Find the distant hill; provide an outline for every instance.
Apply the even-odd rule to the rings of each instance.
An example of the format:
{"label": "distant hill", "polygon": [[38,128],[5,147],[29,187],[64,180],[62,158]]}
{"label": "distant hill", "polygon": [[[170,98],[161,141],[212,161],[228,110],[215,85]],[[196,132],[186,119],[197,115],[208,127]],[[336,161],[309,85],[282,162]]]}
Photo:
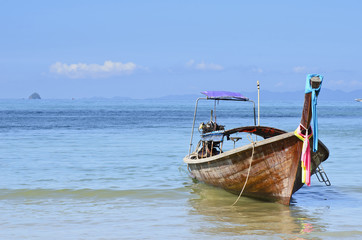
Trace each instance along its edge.
{"label": "distant hill", "polygon": [[156,98],[156,99],[165,100],[195,100],[200,97],[205,96],[200,93],[201,94],[194,94],[178,95],[170,95]]}
{"label": "distant hill", "polygon": [[[345,92],[338,90],[321,89],[319,101],[353,101],[357,98],[362,98],[362,90],[357,90],[350,92]],[[304,91],[282,92],[261,91],[260,95],[261,101],[274,101],[272,100],[281,101],[304,101]],[[156,99],[171,100],[195,100],[204,95],[200,94],[175,95],[165,96]],[[247,97],[257,102],[257,91],[254,92],[243,92],[242,94]]]}

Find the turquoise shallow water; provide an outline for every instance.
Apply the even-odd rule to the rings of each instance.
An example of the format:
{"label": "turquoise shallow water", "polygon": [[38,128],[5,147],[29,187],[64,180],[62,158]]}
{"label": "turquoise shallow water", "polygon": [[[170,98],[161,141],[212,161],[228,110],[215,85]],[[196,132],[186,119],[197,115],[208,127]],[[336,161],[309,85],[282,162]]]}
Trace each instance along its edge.
{"label": "turquoise shallow water", "polygon": [[[273,203],[268,203],[242,197],[235,206],[231,206],[237,196],[192,180],[188,175],[185,164],[181,161],[188,151],[194,105],[194,101],[142,100],[42,100],[38,101],[20,100],[0,100],[0,239],[206,239],[358,239],[362,237],[362,182],[361,178],[362,160],[362,103],[353,102],[324,102],[320,100],[318,106],[320,138],[330,150],[330,157],[323,165],[332,183],[329,188],[312,176],[312,187],[304,187],[293,196],[292,204],[288,207]],[[302,107],[302,102],[267,102],[261,106],[261,124],[291,131],[295,129],[299,123]],[[232,104],[220,105],[219,118],[228,128],[253,123],[251,105],[245,104],[239,107]],[[197,121],[208,121],[209,110],[200,110]]]}

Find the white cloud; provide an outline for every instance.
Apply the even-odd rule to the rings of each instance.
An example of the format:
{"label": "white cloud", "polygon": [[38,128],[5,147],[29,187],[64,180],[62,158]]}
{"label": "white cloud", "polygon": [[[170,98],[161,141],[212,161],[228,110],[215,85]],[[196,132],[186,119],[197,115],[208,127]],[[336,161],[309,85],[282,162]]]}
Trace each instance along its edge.
{"label": "white cloud", "polygon": [[258,73],[263,73],[263,69],[259,67],[255,68],[253,68],[252,71]]}
{"label": "white cloud", "polygon": [[283,87],[284,86],[284,82],[278,82],[274,85],[279,88],[279,87]]}
{"label": "white cloud", "polygon": [[330,84],[338,86],[342,86],[347,84],[346,83],[344,80],[334,80],[330,81]]}
{"label": "white cloud", "polygon": [[347,86],[353,88],[359,87],[358,88],[362,87],[362,81],[353,80],[349,81],[343,80],[332,80],[328,82],[330,85],[338,87],[345,87]]}
{"label": "white cloud", "polygon": [[302,73],[306,71],[308,69],[304,66],[297,66],[293,68],[293,71],[296,73]]}
{"label": "white cloud", "polygon": [[362,81],[358,81],[354,80],[352,82],[351,80],[351,85],[354,87],[362,87]]}
{"label": "white cloud", "polygon": [[64,75],[70,78],[88,78],[86,77],[95,78],[101,78],[108,77],[116,75],[130,74],[134,72],[137,67],[134,63],[130,62],[126,63],[107,61],[105,61],[103,65],[95,64],[84,64],[86,63],[69,64],[58,62],[50,66],[50,72],[60,75]]}
{"label": "white cloud", "polygon": [[212,63],[204,63],[203,61],[200,63],[195,63],[195,61],[193,60],[191,60],[186,63],[186,67],[198,70],[210,70],[219,71],[224,69],[224,67],[220,65]]}
{"label": "white cloud", "polygon": [[187,67],[192,67],[194,65],[195,61],[191,59],[192,60],[189,60],[186,64]]}

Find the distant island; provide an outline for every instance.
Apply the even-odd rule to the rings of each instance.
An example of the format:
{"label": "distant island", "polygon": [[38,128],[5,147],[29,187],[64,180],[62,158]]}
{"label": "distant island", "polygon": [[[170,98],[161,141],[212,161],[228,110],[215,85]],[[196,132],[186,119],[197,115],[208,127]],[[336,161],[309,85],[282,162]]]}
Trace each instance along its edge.
{"label": "distant island", "polygon": [[28,99],[41,99],[41,98],[39,94],[35,92],[36,93],[31,94]]}

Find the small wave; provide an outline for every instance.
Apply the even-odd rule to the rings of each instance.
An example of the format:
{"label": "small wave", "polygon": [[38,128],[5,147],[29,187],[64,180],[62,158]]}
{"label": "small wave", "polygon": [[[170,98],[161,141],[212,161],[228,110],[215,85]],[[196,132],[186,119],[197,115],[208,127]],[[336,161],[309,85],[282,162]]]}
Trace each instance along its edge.
{"label": "small wave", "polygon": [[100,189],[0,189],[0,200],[23,199],[56,199],[60,198],[75,199],[80,199],[93,198],[100,199],[127,198],[151,199],[154,198],[167,198],[174,199],[183,198],[186,192],[184,188],[177,188],[175,189],[142,189],[122,190]]}

